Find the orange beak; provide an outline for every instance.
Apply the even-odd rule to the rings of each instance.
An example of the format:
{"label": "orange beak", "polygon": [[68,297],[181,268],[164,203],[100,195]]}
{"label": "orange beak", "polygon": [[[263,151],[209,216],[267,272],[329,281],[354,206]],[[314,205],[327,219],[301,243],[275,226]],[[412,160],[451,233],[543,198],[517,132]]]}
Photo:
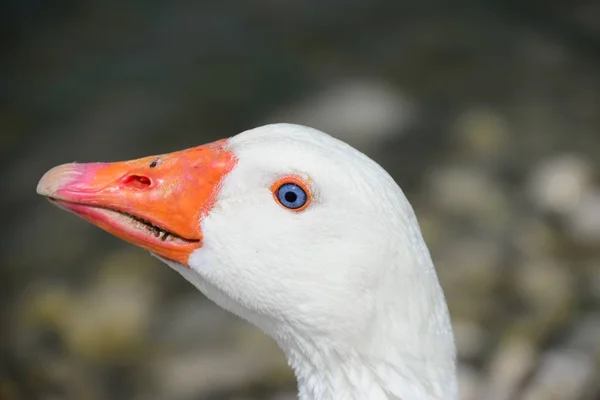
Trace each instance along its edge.
{"label": "orange beak", "polygon": [[143,248],[164,258],[186,265],[190,254],[202,245],[201,221],[211,210],[223,179],[236,165],[236,157],[225,148],[226,139],[205,145],[164,155],[146,157],[136,160],[110,163],[64,164],[51,169],[40,180],[36,191],[58,206],[79,216],[120,238]]}

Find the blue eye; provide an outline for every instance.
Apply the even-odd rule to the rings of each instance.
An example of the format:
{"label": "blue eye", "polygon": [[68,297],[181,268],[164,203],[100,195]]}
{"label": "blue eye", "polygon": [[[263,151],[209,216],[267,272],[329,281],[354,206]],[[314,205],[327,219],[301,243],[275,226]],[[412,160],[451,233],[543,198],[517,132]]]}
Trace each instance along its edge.
{"label": "blue eye", "polygon": [[278,188],[276,192],[277,200],[285,207],[293,210],[298,209],[302,207],[306,204],[308,200],[308,196],[306,192],[302,187],[297,184],[293,183],[284,183]]}

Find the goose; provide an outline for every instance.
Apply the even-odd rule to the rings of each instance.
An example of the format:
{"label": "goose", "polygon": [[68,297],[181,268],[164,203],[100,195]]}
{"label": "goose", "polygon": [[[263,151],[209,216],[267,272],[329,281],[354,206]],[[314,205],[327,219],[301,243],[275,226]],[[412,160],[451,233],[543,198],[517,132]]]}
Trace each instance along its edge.
{"label": "goose", "polygon": [[299,125],[279,123],[258,127],[225,139],[184,150],[122,162],[62,164],[47,171],[38,183],[37,192],[55,205],[77,215],[116,236],[146,250],[174,269],[217,305],[250,322],[276,341],[296,376],[299,400],[359,399],[446,400],[458,399],[455,346],[447,303],[413,209],[397,183],[380,165],[348,144],[318,130]]}

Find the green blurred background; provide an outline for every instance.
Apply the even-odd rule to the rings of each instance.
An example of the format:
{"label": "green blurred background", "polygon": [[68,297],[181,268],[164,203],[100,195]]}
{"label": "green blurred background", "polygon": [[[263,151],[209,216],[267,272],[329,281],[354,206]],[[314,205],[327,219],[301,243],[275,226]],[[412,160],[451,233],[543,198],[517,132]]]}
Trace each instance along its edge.
{"label": "green blurred background", "polygon": [[297,122],[317,127],[354,145],[388,168],[414,205],[447,295],[458,342],[462,399],[591,400],[600,398],[600,2],[595,1],[299,0],[218,2],[4,0],[0,4],[0,159],[2,231],[0,277],[0,399],[293,399],[296,382],[275,345],[260,332],[214,306],[180,276],[148,255],[53,207],[35,194],[36,183],[46,169],[63,162],[120,160],[176,150],[228,136],[267,122]]}

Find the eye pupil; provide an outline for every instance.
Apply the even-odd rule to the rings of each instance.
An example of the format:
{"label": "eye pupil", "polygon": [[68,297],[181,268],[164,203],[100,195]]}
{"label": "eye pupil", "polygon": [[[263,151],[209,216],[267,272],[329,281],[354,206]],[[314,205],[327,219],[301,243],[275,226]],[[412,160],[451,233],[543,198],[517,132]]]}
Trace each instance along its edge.
{"label": "eye pupil", "polygon": [[292,203],[296,201],[298,197],[294,192],[293,192],[290,191],[285,193],[285,198],[288,202]]}
{"label": "eye pupil", "polygon": [[295,210],[301,208],[306,205],[308,200],[308,196],[306,192],[303,187],[295,183],[285,183],[280,186],[275,193],[278,201],[281,205],[289,209]]}

